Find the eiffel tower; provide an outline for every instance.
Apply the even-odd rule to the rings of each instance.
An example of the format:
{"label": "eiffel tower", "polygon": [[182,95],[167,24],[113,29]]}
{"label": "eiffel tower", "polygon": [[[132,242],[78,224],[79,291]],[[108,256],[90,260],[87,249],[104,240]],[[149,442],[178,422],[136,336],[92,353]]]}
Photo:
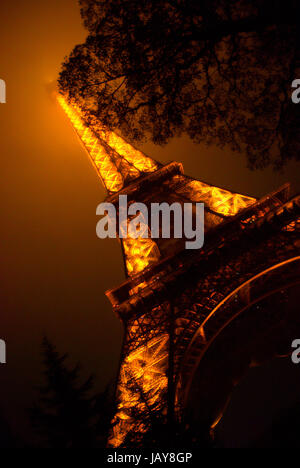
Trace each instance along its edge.
{"label": "eiffel tower", "polygon": [[300,314],[295,305],[299,299],[300,265],[300,243],[299,232],[300,196],[289,197],[289,183],[260,199],[216,187],[184,175],[182,164],[175,162],[163,165],[136,149],[115,133],[106,130],[96,121],[85,124],[80,109],[60,94],[58,100],[74,127],[108,193],[106,200],[118,206],[118,195],[127,195],[129,204],[138,201],[148,205],[153,202],[205,202],[205,240],[203,248],[198,250],[185,250],[183,239],[120,238],[127,278],[124,283],[106,293],[116,313],[124,325],[124,336],[116,391],[117,407],[108,444],[114,448],[125,444],[129,433],[143,435],[149,428],[149,412],[152,408],[170,421],[181,418],[184,411],[193,410],[199,421],[209,425],[212,430],[220,420],[234,387],[247,369],[273,356],[283,356],[290,352],[292,339],[300,338]]}

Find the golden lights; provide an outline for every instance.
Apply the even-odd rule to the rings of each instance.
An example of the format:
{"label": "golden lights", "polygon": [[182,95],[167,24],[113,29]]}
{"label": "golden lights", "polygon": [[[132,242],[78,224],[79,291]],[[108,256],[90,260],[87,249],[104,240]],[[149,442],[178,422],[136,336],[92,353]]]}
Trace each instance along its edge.
{"label": "golden lights", "polygon": [[[128,432],[132,426],[131,413],[132,407],[141,412],[146,409],[146,405],[143,399],[146,399],[148,407],[152,407],[160,404],[162,394],[167,385],[167,375],[166,377],[168,358],[168,334],[163,334],[158,337],[151,340],[144,346],[139,347],[128,355],[121,366],[118,386],[119,398],[119,402],[118,409],[113,421],[112,435],[110,439],[110,445],[117,447],[122,444]],[[138,431],[143,432],[146,428],[141,420]]]}
{"label": "golden lights", "polygon": [[255,203],[256,199],[252,197],[246,196],[213,186],[197,180],[190,180],[178,189],[176,191],[193,201],[198,202],[204,202],[211,210],[224,216],[233,216],[243,209]]}
{"label": "golden lights", "polygon": [[[133,426],[130,413],[132,408],[142,412],[145,404],[140,397],[140,391],[145,394],[150,405],[160,404],[163,393],[167,386],[168,342],[168,335],[163,333],[157,337],[150,339],[146,345],[138,346],[136,350],[127,355],[121,366],[118,387],[118,409],[113,421],[110,445],[117,447],[122,444],[127,434]],[[104,129],[95,119],[88,127],[83,121],[81,112],[78,106],[69,104],[63,96],[59,94],[58,101],[72,122],[108,192],[118,192],[143,173],[147,173],[159,170],[159,164],[133,147],[115,133]],[[196,202],[204,202],[209,209],[216,213],[216,215],[209,214],[210,218],[218,215],[227,216],[232,216],[255,202],[254,198],[238,194],[194,180],[181,176],[174,176],[170,182],[170,190],[183,198]],[[131,276],[158,262],[161,256],[158,246],[150,237],[142,238],[142,232],[150,228],[144,223],[141,227],[141,236],[136,239],[129,237],[122,239],[123,247],[126,263],[127,273]],[[139,323],[133,322],[127,329],[128,336],[139,328]],[[144,427],[142,421],[139,426],[139,431],[143,432]],[[139,388],[134,388],[135,381]],[[212,225],[218,223],[210,221]]]}
{"label": "golden lights", "polygon": [[83,143],[102,180],[104,185],[109,192],[116,192],[122,189],[128,179],[136,178],[140,176],[142,172],[154,172],[158,167],[157,163],[129,144],[119,136],[113,132],[107,131],[95,120],[88,126],[83,122],[82,115],[79,107],[74,104],[70,105],[65,98],[59,94],[57,98],[59,103],[66,113]]}
{"label": "golden lights", "polygon": [[[156,242],[151,239],[150,234],[150,230],[147,223],[140,221],[139,232],[139,237],[136,238],[130,237],[130,233],[129,231],[128,236],[123,238],[122,241],[126,264],[127,273],[130,277],[142,271],[147,267],[155,263],[159,260],[160,256],[160,252]],[[148,231],[148,237],[142,237],[145,231]]]}
{"label": "golden lights", "polygon": [[[90,128],[83,123],[80,110],[76,105],[70,105],[62,95],[58,95],[57,100],[66,113],[85,147],[96,169],[102,180],[104,185],[109,192],[117,192],[122,189],[127,181],[139,177],[142,172],[152,172],[158,169],[158,164],[153,160],[145,155],[140,151],[134,148],[114,132],[106,131],[97,122],[93,122]],[[145,268],[158,260],[160,256],[159,250],[156,244],[150,237],[146,239],[141,237],[134,239],[129,237],[123,240],[123,245],[126,262],[127,271],[130,276],[140,272]]]}

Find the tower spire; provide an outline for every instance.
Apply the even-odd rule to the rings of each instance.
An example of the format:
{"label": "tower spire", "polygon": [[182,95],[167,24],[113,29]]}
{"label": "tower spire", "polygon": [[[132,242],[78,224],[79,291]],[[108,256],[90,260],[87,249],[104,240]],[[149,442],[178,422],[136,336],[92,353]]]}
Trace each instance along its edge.
{"label": "tower spire", "polygon": [[143,174],[153,172],[158,169],[160,165],[154,160],[135,148],[114,132],[105,130],[96,120],[87,126],[84,122],[80,108],[75,103],[69,104],[63,95],[59,94],[57,100],[69,118],[75,130],[87,151],[90,158],[108,193],[114,193],[119,191]]}

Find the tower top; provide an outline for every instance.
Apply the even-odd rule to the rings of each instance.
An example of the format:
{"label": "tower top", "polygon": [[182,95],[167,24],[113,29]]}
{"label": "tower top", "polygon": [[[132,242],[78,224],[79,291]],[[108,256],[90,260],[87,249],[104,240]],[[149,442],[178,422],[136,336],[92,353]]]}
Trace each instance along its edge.
{"label": "tower top", "polygon": [[89,157],[109,194],[117,192],[124,188],[134,180],[144,174],[156,171],[161,165],[128,143],[121,137],[114,132],[107,130],[95,119],[87,126],[84,122],[80,108],[75,103],[69,104],[64,96],[59,93],[57,100],[68,116],[75,130],[88,153]]}
{"label": "tower top", "polygon": [[[209,231],[224,221],[227,217],[231,217],[255,202],[254,198],[222,189],[184,175],[182,165],[177,162],[162,165],[128,143],[121,137],[115,133],[104,128],[96,118],[89,119],[87,124],[80,108],[75,102],[68,103],[67,98],[59,94],[58,101],[66,113],[86,150],[109,195],[108,201],[116,204],[120,194],[127,194],[129,203],[135,201],[144,202],[147,206],[153,202],[177,202],[182,205],[186,202],[205,202],[205,232]],[[121,240],[125,259],[126,275],[132,277],[153,266],[165,258],[181,250],[184,245],[184,239],[170,238],[152,239],[150,227],[147,220],[143,229],[148,229],[148,238],[141,236],[135,239],[128,237]]]}

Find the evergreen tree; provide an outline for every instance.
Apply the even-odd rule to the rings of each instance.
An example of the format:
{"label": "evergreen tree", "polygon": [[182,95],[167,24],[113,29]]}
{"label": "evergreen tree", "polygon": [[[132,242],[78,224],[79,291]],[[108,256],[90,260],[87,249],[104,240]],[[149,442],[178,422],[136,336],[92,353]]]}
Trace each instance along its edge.
{"label": "evergreen tree", "polygon": [[[107,403],[107,389],[102,395],[91,395],[95,377],[90,377],[81,384],[79,374],[80,368],[79,364],[70,369],[66,364],[67,354],[61,355],[57,352],[55,346],[45,337],[42,342],[44,373],[46,382],[44,386],[39,387],[39,398],[30,411],[31,422],[35,431],[43,440],[42,444],[52,448],[96,448],[105,444],[106,434],[110,415]],[[106,409],[100,424],[103,408]]]}

